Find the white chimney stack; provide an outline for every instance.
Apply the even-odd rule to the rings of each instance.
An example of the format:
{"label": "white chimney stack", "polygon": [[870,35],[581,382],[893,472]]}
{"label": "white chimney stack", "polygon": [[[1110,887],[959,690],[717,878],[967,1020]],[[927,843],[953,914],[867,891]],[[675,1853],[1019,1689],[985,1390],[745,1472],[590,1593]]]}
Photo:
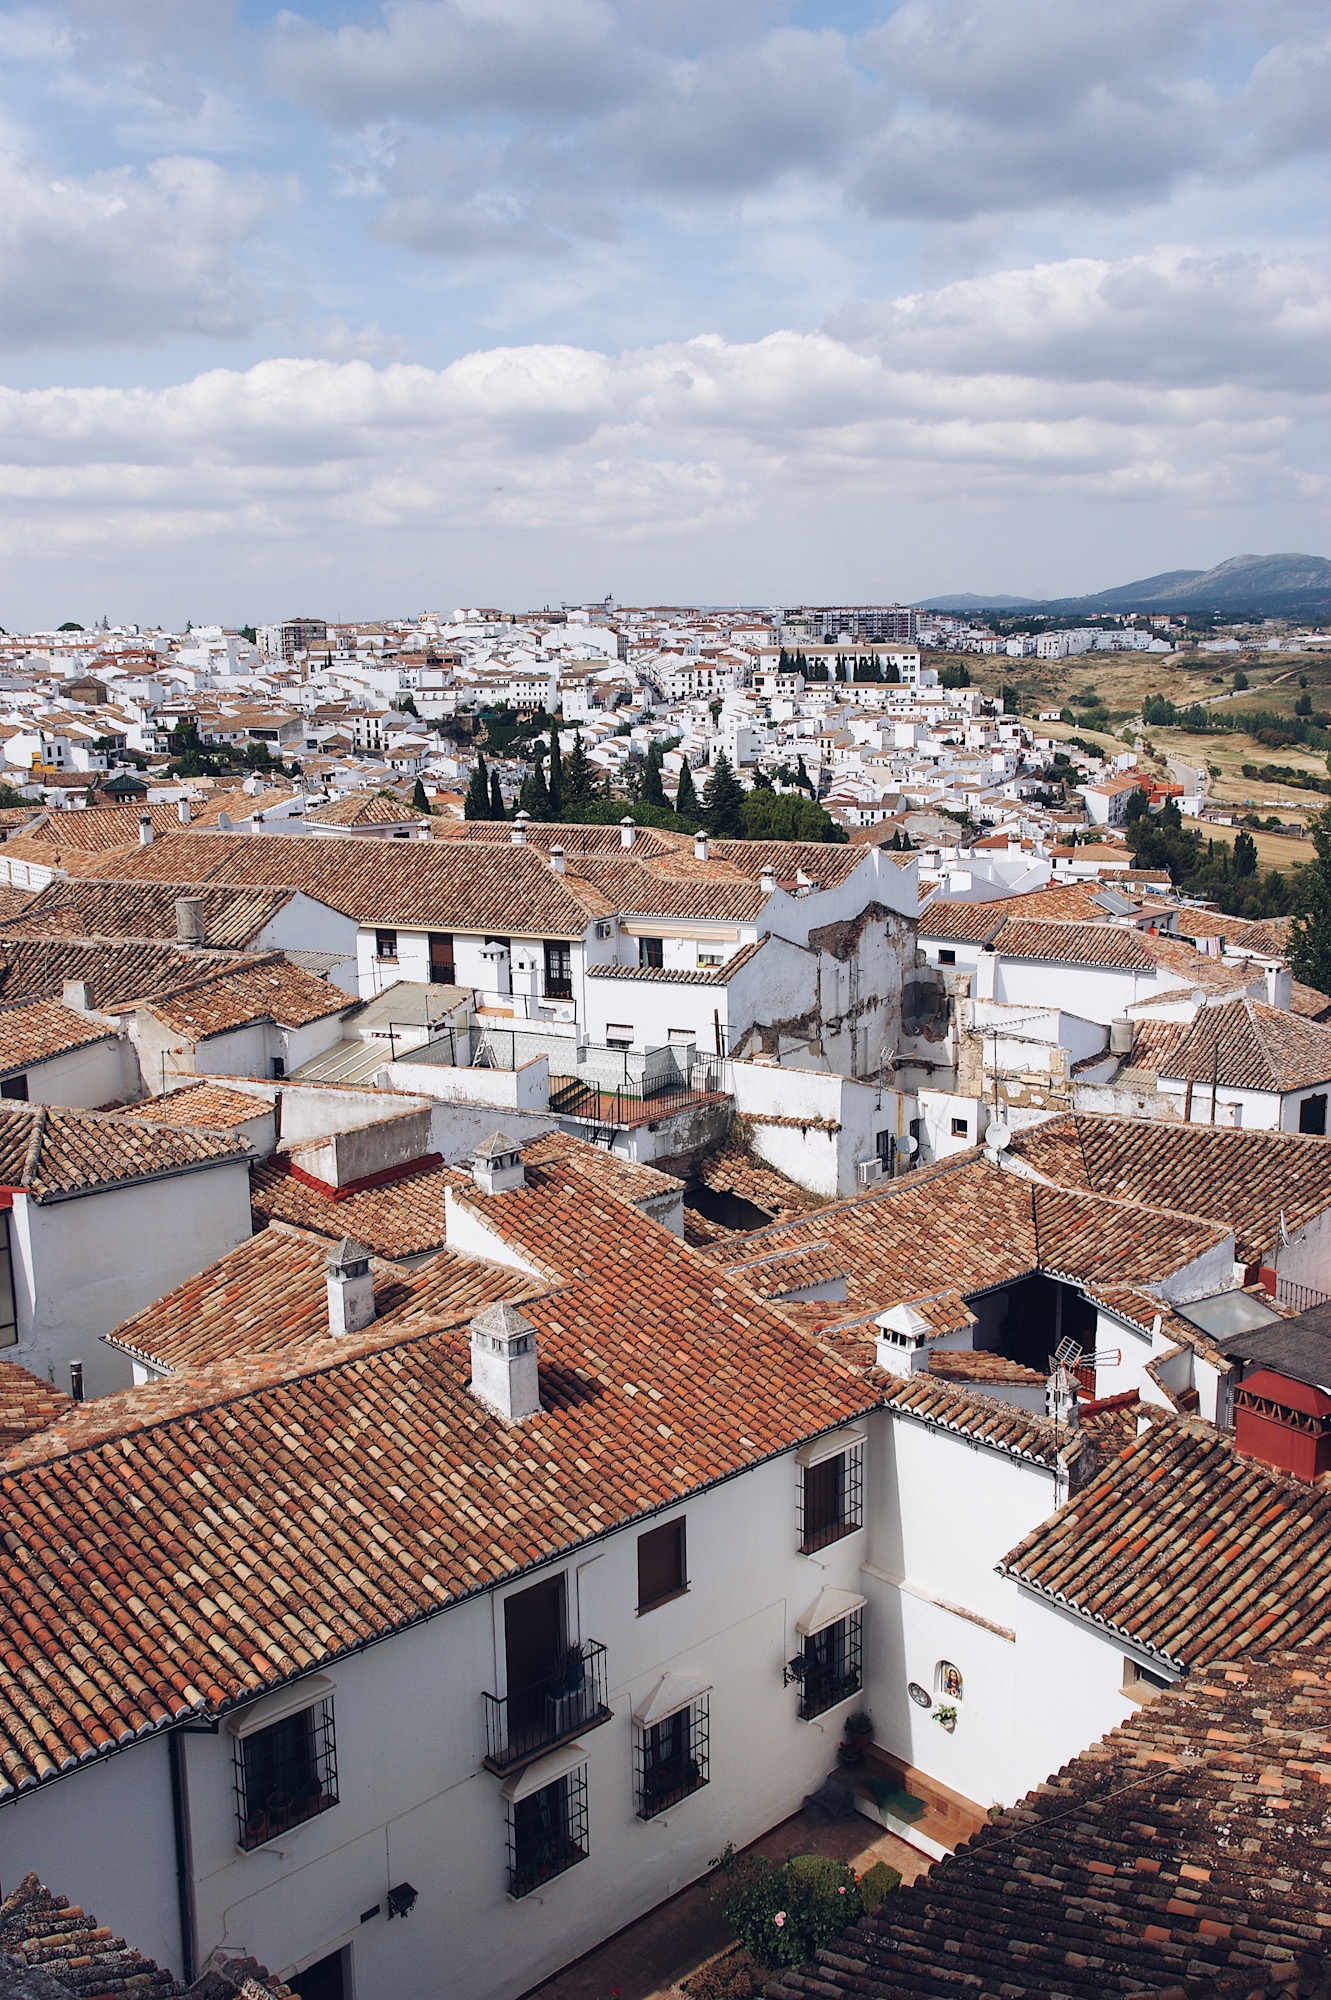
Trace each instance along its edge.
{"label": "white chimney stack", "polygon": [[153,828],[150,814],[144,813],[139,817],[139,844],[143,847],[150,845],[153,839]]}
{"label": "white chimney stack", "polygon": [[760,874],[760,891],[767,896],[774,894],[777,888],[777,879],[774,868],[771,864],[767,862],[762,868]]}
{"label": "white chimney stack", "polygon": [[636,834],[636,828],[631,816],[627,815],[620,821],[621,831],[621,847],[626,850],[631,850],[635,844]]}
{"label": "white chimney stack", "polygon": [[202,899],[196,897],[180,897],[175,900],[175,913],[178,941],[183,945],[195,948],[203,947],[206,943],[206,931]]}
{"label": "white chimney stack", "polygon": [[510,1304],[502,1303],[488,1307],[470,1321],[472,1375],[471,1392],[504,1421],[515,1425],[541,1411],[536,1330],[532,1323]]}
{"label": "white chimney stack", "polygon": [[530,816],[524,811],[517,815],[511,831],[511,841],[513,845],[518,846],[525,845],[527,841],[527,824]]}
{"label": "white chimney stack", "polygon": [[177,816],[180,824],[187,827],[191,821],[191,806],[188,797],[183,797],[177,801]]}
{"label": "white chimney stack", "polygon": [[65,980],[62,989],[62,1004],[68,1009],[84,1014],[92,1013],[92,990],[90,984],[84,981]]}
{"label": "white chimney stack", "polygon": [[495,1195],[524,1188],[526,1183],[521,1148],[498,1130],[479,1145],[473,1158],[473,1179],[477,1187],[487,1194]]}
{"label": "white chimney stack", "polygon": [[565,851],[562,845],[555,845],[550,848],[549,853],[550,864],[554,872],[560,875],[565,874]]}
{"label": "white chimney stack", "polygon": [[697,860],[705,862],[708,858],[709,852],[709,842],[707,832],[699,830],[694,836],[694,855]]}
{"label": "white chimney stack", "polygon": [[334,1338],[357,1333],[373,1322],[376,1313],[369,1251],[365,1245],[348,1238],[341,1241],[329,1255],[327,1265],[327,1286],[329,1333]]}
{"label": "white chimney stack", "polygon": [[1268,1004],[1283,1011],[1290,1011],[1292,1002],[1291,975],[1288,967],[1284,965],[1270,965],[1265,968],[1266,999]]}

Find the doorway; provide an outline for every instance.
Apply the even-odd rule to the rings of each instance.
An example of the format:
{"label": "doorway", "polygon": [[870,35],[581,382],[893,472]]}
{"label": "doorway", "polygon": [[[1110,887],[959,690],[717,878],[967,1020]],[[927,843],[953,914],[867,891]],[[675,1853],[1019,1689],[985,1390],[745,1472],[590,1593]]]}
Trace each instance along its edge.
{"label": "doorway", "polygon": [[300,2000],[350,2000],[350,1987],[347,1971],[348,1948],[344,1948],[327,1955],[293,1976],[287,1982]]}
{"label": "doorway", "polygon": [[550,1675],[565,1647],[565,1581],[562,1573],[506,1598],[504,1606],[505,1652],[509,1742],[514,1743],[530,1730],[544,1731],[545,1701]]}

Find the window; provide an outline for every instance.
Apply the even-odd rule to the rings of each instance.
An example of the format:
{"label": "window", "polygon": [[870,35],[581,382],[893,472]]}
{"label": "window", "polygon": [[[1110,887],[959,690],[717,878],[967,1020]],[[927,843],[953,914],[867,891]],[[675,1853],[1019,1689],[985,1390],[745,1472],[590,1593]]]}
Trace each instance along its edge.
{"label": "window", "polygon": [[637,1545],[638,1589],[638,1612],[643,1613],[687,1591],[685,1519],[681,1518],[638,1536]]}
{"label": "window", "polygon": [[969,1132],[968,1121],[965,1117],[955,1117],[951,1118],[951,1130],[952,1136],[967,1137]]}
{"label": "window", "polygon": [[644,937],[639,939],[639,968],[650,969],[664,969],[664,939]]}
{"label": "window", "polygon": [[704,948],[700,947],[697,952],[697,964],[699,969],[709,969],[720,968],[724,962],[721,951],[717,948]]}
{"label": "window", "polygon": [[833,1440],[827,1446],[813,1449],[820,1454],[801,1464],[800,1493],[800,1550],[809,1554],[858,1529],[862,1524],[863,1444],[858,1438],[847,1447]]}
{"label": "window", "polygon": [[398,936],[395,929],[375,929],[375,955],[377,959],[396,960],[398,953]]}
{"label": "window", "polygon": [[272,1057],[271,1062],[271,1080],[283,1080],[286,1073],[285,1060],[281,1057]]}
{"label": "window", "polygon": [[1165,1675],[1141,1665],[1131,1658],[1125,1658],[1122,1691],[1126,1695],[1139,1702],[1149,1701],[1159,1692],[1169,1689],[1174,1683]]}
{"label": "window", "polygon": [[544,945],[544,995],[549,998],[570,1000],[573,996],[571,947],[568,943],[558,941],[546,941]]}
{"label": "window", "polygon": [[428,940],[429,952],[430,983],[449,985],[455,984],[454,940],[451,935],[431,933]]}
{"label": "window", "polygon": [[519,1899],[587,1857],[588,1828],[586,1766],[582,1764],[546,1784],[509,1801],[507,1830],[509,1894]]}
{"label": "window", "polygon": [[956,966],[956,953],[954,948],[940,948],[939,955],[939,964],[943,966]]}
{"label": "window", "polygon": [[17,1321],[11,1245],[11,1212],[3,1209],[0,1213],[0,1346],[11,1346],[17,1344]]}
{"label": "window", "polygon": [[337,1804],[333,1703],[330,1697],[236,1738],[234,1760],[240,1845],[247,1849],[256,1847]]}
{"label": "window", "polygon": [[703,1787],[709,1782],[709,1695],[703,1693],[667,1717],[637,1728],[635,1745],[637,1808],[638,1817],[649,1820]]}
{"label": "window", "polygon": [[[1317,1094],[1304,1099],[1299,1106],[1299,1133],[1325,1137],[1327,1129],[1327,1094]],[[5,1094],[9,1093],[6,1085]]]}
{"label": "window", "polygon": [[22,1073],[3,1080],[0,1084],[0,1099],[27,1101],[29,1094],[27,1073]]}
{"label": "window", "polygon": [[798,1713],[801,1720],[813,1719],[860,1690],[862,1683],[862,1612],[857,1610],[805,1638]]}
{"label": "window", "polygon": [[634,1041],[634,1029],[632,1024],[621,1024],[607,1023],[606,1036],[607,1046],[621,1051],[631,1049]]}

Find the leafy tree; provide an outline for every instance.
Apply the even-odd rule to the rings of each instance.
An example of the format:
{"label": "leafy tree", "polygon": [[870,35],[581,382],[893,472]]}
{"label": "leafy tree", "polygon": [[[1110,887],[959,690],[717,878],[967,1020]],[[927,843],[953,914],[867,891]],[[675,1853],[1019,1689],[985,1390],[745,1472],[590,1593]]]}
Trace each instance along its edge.
{"label": "leafy tree", "polygon": [[411,802],[413,811],[425,815],[429,815],[433,812],[424,787],[422,779],[418,776],[414,784]]}
{"label": "leafy tree", "polygon": [[69,620],[60,624],[57,630],[61,632],[79,632],[86,629],[81,622]]}
{"label": "leafy tree", "polygon": [[1294,706],[1294,711],[1297,716],[1308,717],[1313,713],[1313,705],[1311,695],[1303,692],[1296,700]]}
{"label": "leafy tree", "polygon": [[1256,874],[1258,863],[1258,854],[1255,842],[1249,832],[1241,831],[1236,838],[1233,849],[1233,873],[1239,877],[1249,877]]}
{"label": "leafy tree", "polygon": [[1250,684],[1247,674],[1241,668],[1233,675],[1233,686],[1235,690],[1240,692],[1249,688]]}
{"label": "leafy tree", "polygon": [[703,815],[710,833],[717,838],[744,838],[743,809],[745,794],[724,752],[719,751],[702,795]]}
{"label": "leafy tree", "polygon": [[695,819],[699,816],[700,808],[691,768],[686,757],[682,766],[675,799],[675,810],[677,814]]}
{"label": "leafy tree", "polygon": [[499,774],[497,768],[492,768],[490,773],[489,796],[489,818],[494,821],[503,821],[506,817],[506,810],[502,793]]}
{"label": "leafy tree", "polygon": [[490,816],[490,790],[488,773],[483,752],[478,752],[464,800],[464,819],[469,820],[487,820]]}
{"label": "leafy tree", "polygon": [[546,779],[551,819],[559,819],[564,801],[563,765],[557,723],[552,717],[549,732],[549,757]]}
{"label": "leafy tree", "polygon": [[714,698],[708,703],[709,711],[714,727],[716,725],[723,711],[724,703],[720,698]]}
{"label": "leafy tree", "polygon": [[408,714],[419,720],[419,713],[412,692],[408,691],[406,695],[398,702],[397,706],[400,712]]}
{"label": "leafy tree", "polygon": [[952,690],[972,686],[972,681],[968,669],[962,662],[944,664],[939,673],[940,685],[945,689]]}
{"label": "leafy tree", "polygon": [[1125,822],[1130,825],[1144,817],[1150,811],[1146,794],[1139,787],[1130,794],[1125,811]]}
{"label": "leafy tree", "polygon": [[1303,871],[1299,910],[1291,930],[1288,959],[1294,977],[1322,992],[1331,993],[1331,806],[1312,816],[1309,827],[1317,858]]}
{"label": "leafy tree", "polygon": [[899,685],[901,681],[901,672],[896,662],[889,660],[883,666],[881,678],[885,684],[894,684]]}
{"label": "leafy tree", "polygon": [[798,840],[843,845],[849,837],[821,806],[795,793],[780,793],[755,788],[743,797],[742,812],[743,838],[758,840]]}
{"label": "leafy tree", "polygon": [[239,628],[239,635],[252,645],[257,644],[257,628],[253,625],[245,625]]}

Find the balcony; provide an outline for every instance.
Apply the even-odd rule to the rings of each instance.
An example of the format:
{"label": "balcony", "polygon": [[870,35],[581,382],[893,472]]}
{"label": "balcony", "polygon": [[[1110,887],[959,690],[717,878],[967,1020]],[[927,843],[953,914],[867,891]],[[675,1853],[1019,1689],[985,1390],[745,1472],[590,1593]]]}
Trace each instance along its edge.
{"label": "balcony", "polygon": [[613,1719],[606,1702],[606,1647],[598,1641],[583,1641],[580,1648],[581,1677],[566,1668],[562,1676],[547,1675],[541,1681],[502,1696],[484,1693],[486,1720],[486,1767],[501,1776],[588,1730]]}

